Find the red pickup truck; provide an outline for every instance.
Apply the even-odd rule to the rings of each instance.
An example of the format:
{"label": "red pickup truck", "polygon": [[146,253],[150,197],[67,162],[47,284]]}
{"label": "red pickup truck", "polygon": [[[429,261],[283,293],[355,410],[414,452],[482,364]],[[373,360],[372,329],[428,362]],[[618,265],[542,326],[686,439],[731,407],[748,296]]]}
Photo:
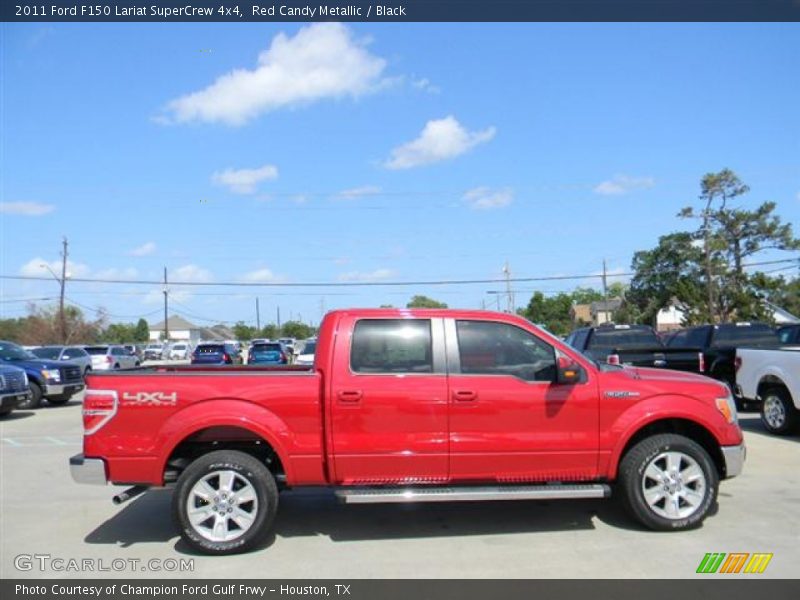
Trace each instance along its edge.
{"label": "red pickup truck", "polygon": [[90,375],[82,412],[85,431],[83,453],[70,459],[73,478],[78,482],[134,485],[114,499],[119,503],[151,486],[174,486],[172,513],[186,542],[201,551],[218,555],[254,548],[268,535],[278,507],[279,490],[301,486],[332,486],[344,503],[403,502],[606,497],[614,486],[633,517],[652,530],[680,530],[699,525],[716,501],[719,480],[740,474],[746,453],[730,389],[716,381],[693,373],[598,364],[519,316],[481,311],[443,310],[354,309],[329,312],[321,326],[313,367],[166,367]]}

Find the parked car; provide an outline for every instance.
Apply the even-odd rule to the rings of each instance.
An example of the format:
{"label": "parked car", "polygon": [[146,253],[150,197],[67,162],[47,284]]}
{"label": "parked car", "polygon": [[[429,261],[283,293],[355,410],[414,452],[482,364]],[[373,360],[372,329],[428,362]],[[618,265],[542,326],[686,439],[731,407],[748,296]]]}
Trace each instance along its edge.
{"label": "parked car", "polygon": [[140,366],[140,362],[138,358],[120,345],[95,345],[93,346],[84,346],[85,350],[91,355],[93,370],[109,370],[132,369]]}
{"label": "parked car", "polygon": [[286,348],[278,342],[269,342],[267,343],[259,343],[251,345],[248,354],[247,364],[276,365],[285,365],[289,363],[289,354]]}
{"label": "parked car", "polygon": [[123,346],[125,349],[131,356],[135,356],[140,362],[143,360],[144,353],[143,352],[143,348],[141,345],[133,344],[124,344]]}
{"label": "parked car", "polygon": [[174,360],[184,360],[190,357],[191,353],[191,348],[190,344],[183,342],[175,342],[171,347],[169,351],[169,359]]}
{"label": "parked car", "polygon": [[29,402],[32,395],[26,373],[24,369],[15,366],[4,364],[0,364],[0,417],[6,416],[12,412],[20,403],[25,403]]}
{"label": "parked car", "polygon": [[197,345],[191,355],[191,364],[212,365],[237,364],[242,364],[243,360],[241,355],[236,347],[230,344],[222,342],[206,342]]}
{"label": "parked car", "polygon": [[297,340],[294,338],[286,337],[277,339],[279,340],[277,341],[284,345],[284,346],[290,354],[294,354],[294,351]]}
{"label": "parked car", "polygon": [[[735,357],[737,348],[760,347],[773,348],[779,346],[779,339],[774,329],[766,323],[754,322],[738,322],[715,325],[703,325],[680,330],[671,335],[667,342],[667,347],[672,349],[683,348],[698,349],[704,353],[704,373],[726,384],[735,392],[736,384]],[[742,398],[737,396],[737,408],[744,408],[746,403]]]}
{"label": "parked car", "polygon": [[745,399],[759,403],[762,423],[769,432],[779,435],[786,435],[796,432],[800,427],[800,348],[794,349],[738,349],[736,356],[736,384],[739,395]]}
{"label": "parked car", "polygon": [[53,345],[51,346],[44,346],[35,348],[30,352],[39,358],[51,360],[68,361],[81,367],[82,374],[85,376],[88,371],[92,369],[92,363],[91,356],[82,348],[78,346],[65,346]]}
{"label": "parked car", "polygon": [[293,364],[300,365],[313,365],[314,361],[314,357],[316,350],[316,340],[311,341],[306,341],[298,350],[298,354],[295,355]]}
{"label": "parked car", "polygon": [[777,333],[779,340],[782,345],[796,345],[800,346],[800,324],[794,324],[782,326],[777,329]]}
{"label": "parked car", "polygon": [[161,360],[163,356],[164,345],[157,343],[151,343],[146,346],[144,350],[144,360]]}
{"label": "parked car", "polygon": [[279,490],[302,486],[329,486],[346,503],[602,498],[619,492],[630,515],[647,528],[672,532],[694,528],[716,510],[719,481],[741,473],[746,451],[730,389],[716,381],[693,373],[598,364],[517,315],[465,310],[353,310],[329,312],[322,321],[315,368],[292,366],[244,369],[168,366],[120,377],[92,373],[84,405],[83,453],[69,459],[74,480],[84,483],[135,485],[116,497],[118,503],[151,487],[174,483],[171,512],[185,544],[200,552],[226,555],[256,547],[269,537],[276,516]]}
{"label": "parked car", "polygon": [[19,402],[18,408],[28,409],[37,408],[41,403],[43,397],[51,404],[58,405],[67,403],[71,397],[84,389],[84,384],[81,367],[66,362],[41,359],[14,343],[0,340],[0,360],[23,369],[27,376],[31,393],[30,397]]}
{"label": "parked car", "polygon": [[653,327],[642,325],[604,324],[596,327],[587,327],[575,330],[565,339],[567,343],[587,356],[599,362],[637,366],[664,368],[701,373],[703,366],[703,356],[700,349],[666,348]]}

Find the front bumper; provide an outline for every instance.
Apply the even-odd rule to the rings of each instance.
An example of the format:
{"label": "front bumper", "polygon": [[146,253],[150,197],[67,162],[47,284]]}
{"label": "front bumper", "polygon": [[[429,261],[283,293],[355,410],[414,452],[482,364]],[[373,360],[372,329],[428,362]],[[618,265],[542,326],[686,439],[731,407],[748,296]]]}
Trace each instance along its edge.
{"label": "front bumper", "polygon": [[8,392],[0,394],[0,409],[14,408],[21,402],[28,399],[33,395],[29,390],[28,391],[16,392]]}
{"label": "front bumper", "polygon": [[735,446],[723,446],[721,448],[725,464],[725,477],[728,478],[734,477],[741,474],[746,457],[746,447],[744,441],[740,444]]}
{"label": "front bumper", "polygon": [[56,396],[73,395],[84,389],[84,384],[80,383],[75,383],[55,384],[45,383],[43,386],[43,394],[45,397],[50,396]]}
{"label": "front bumper", "polygon": [[72,456],[69,460],[71,477],[76,483],[96,485],[106,485],[107,483],[105,464],[102,459],[90,458],[86,458],[82,453]]}

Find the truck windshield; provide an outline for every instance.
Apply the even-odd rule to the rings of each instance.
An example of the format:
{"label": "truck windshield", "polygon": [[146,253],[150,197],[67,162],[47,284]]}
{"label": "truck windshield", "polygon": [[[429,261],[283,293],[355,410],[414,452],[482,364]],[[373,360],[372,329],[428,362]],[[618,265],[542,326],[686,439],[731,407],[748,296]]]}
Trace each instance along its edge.
{"label": "truck windshield", "polygon": [[43,359],[58,360],[61,350],[60,348],[50,348],[44,347],[42,348],[36,348],[31,351],[34,355]]}
{"label": "truck windshield", "polygon": [[605,351],[610,352],[615,349],[631,349],[660,348],[662,344],[654,332],[648,329],[596,329],[590,340],[589,349],[600,352]]}
{"label": "truck windshield", "polygon": [[750,325],[748,326],[730,326],[720,327],[715,331],[713,346],[768,345],[777,345],[780,341],[775,331],[767,325]]}
{"label": "truck windshield", "polygon": [[6,343],[0,343],[0,359],[7,361],[18,361],[35,359],[37,357],[16,344]]}

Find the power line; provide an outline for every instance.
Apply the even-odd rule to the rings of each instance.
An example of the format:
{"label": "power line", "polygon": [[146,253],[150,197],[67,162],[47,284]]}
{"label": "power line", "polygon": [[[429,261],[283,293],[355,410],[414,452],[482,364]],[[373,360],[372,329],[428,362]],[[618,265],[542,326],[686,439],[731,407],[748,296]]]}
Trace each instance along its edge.
{"label": "power line", "polygon": [[[590,274],[525,277],[476,279],[428,280],[398,281],[359,281],[337,282],[260,282],[226,281],[217,282],[177,281],[170,282],[172,286],[195,287],[266,287],[270,288],[325,287],[343,288],[352,287],[377,287],[463,285],[476,285],[511,282],[515,283],[524,282],[601,279],[605,276],[601,273]],[[164,285],[164,281],[135,279],[70,278],[70,283],[92,283],[142,285]],[[47,281],[48,277],[40,276],[10,275],[0,275],[0,279],[32,281]],[[796,264],[797,258],[747,263],[741,266],[746,267],[791,263]],[[630,277],[636,275],[635,271],[621,273],[607,273],[605,277]]]}

